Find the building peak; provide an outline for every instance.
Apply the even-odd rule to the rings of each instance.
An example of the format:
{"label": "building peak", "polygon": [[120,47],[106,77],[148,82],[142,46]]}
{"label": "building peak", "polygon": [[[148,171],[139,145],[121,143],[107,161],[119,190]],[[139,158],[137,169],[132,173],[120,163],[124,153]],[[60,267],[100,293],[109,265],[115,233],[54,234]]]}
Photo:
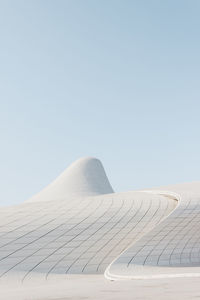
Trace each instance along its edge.
{"label": "building peak", "polygon": [[82,197],[105,194],[113,193],[114,192],[110,184],[101,161],[99,159],[92,157],[84,157],[77,160],[69,166],[66,170],[44,189],[39,193],[35,195],[30,199],[28,200],[29,202],[36,201],[55,201],[59,199]]}

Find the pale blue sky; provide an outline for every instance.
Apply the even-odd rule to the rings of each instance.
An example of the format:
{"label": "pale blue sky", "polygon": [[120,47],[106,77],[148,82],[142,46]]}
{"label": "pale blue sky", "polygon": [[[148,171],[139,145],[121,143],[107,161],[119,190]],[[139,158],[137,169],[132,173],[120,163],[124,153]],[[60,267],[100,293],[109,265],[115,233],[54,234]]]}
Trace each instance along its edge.
{"label": "pale blue sky", "polygon": [[123,191],[186,181],[200,180],[200,1],[196,0],[145,0],[79,0],[23,0],[0,0],[0,137],[1,141],[0,154],[0,205],[8,205],[22,202],[40,190],[51,181],[72,162],[81,156],[94,156],[100,159],[103,163],[113,188],[117,191]]}

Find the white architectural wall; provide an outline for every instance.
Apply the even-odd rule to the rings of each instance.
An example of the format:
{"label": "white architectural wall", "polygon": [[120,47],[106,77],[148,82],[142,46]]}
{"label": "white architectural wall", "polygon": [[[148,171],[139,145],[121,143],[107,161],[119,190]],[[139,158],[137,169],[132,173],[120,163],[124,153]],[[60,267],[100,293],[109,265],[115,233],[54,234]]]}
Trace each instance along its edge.
{"label": "white architectural wall", "polygon": [[74,163],[46,188],[28,201],[20,205],[7,208],[0,209],[0,281],[5,281],[11,278],[20,283],[33,280],[52,279],[59,275],[64,278],[72,274],[86,274],[105,273],[106,278],[115,279],[178,276],[195,276],[199,274],[200,256],[200,194],[199,183],[179,185],[139,192],[114,193],[100,161],[93,158],[85,158]]}
{"label": "white architectural wall", "polygon": [[[160,223],[150,232],[129,248],[107,268],[105,274],[107,278],[123,279],[126,278],[134,279],[139,278],[186,277],[184,276],[200,276],[200,192],[200,183],[188,183],[181,185],[168,186],[168,194],[174,194],[178,200],[178,204],[175,210]],[[155,190],[156,193],[160,192]]]}

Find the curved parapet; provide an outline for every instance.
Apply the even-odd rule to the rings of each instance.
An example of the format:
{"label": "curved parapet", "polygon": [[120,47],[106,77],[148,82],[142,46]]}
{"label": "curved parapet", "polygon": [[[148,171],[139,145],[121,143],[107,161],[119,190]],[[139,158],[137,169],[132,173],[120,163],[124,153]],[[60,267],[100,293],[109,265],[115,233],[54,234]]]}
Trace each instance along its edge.
{"label": "curved parapet", "polygon": [[[151,231],[138,241],[131,246],[109,265],[105,272],[106,278],[115,280],[124,279],[164,278],[167,277],[177,277],[200,276],[200,202],[199,183],[186,184],[187,188],[183,185],[172,186],[170,187],[173,192],[169,192],[169,195],[175,195],[179,201],[179,204],[173,212],[168,216]],[[154,190],[154,193],[161,193],[161,192]]]}

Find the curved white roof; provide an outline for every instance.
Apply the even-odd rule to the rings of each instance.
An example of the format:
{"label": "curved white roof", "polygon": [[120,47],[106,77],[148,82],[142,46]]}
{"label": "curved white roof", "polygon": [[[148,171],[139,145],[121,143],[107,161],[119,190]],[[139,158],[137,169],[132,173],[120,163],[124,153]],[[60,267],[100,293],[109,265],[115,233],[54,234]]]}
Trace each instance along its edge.
{"label": "curved white roof", "polygon": [[69,274],[86,274],[105,273],[106,278],[113,279],[177,276],[195,276],[200,275],[200,236],[199,232],[200,216],[200,183],[178,185],[142,191],[136,191],[121,193],[114,193],[100,161],[94,158],[85,158],[77,161],[66,170],[52,183],[39,193],[21,205],[0,209],[0,282],[12,279],[16,282],[22,283],[28,281],[59,278],[64,278]]}
{"label": "curved white roof", "polygon": [[43,190],[39,193],[28,200],[29,202],[36,201],[56,201],[61,199],[83,197],[105,194],[113,193],[113,190],[109,182],[106,174],[103,167],[102,163],[98,159],[91,157],[86,157],[78,160],[71,164],[65,171]]}

